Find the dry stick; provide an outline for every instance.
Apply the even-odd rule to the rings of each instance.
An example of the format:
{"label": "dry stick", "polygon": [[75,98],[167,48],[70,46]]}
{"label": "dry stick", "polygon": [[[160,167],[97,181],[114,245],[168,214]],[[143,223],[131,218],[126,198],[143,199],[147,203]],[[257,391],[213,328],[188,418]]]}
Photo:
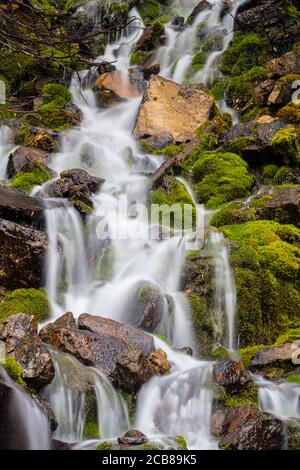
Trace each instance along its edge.
{"label": "dry stick", "polygon": [[148,183],[151,188],[156,187],[164,175],[171,169],[175,166],[184,161],[199,143],[200,141],[198,136],[195,136],[184,148],[184,149],[173,157],[166,160],[149,178]]}

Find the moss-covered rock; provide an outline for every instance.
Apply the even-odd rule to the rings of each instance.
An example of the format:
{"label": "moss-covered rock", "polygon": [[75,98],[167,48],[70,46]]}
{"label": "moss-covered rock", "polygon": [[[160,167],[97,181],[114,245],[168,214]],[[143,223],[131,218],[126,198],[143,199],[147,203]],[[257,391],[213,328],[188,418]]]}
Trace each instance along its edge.
{"label": "moss-covered rock", "polygon": [[38,322],[42,322],[49,318],[49,308],[48,301],[46,296],[42,290],[34,289],[18,289],[13,291],[6,294],[4,298],[0,304],[0,321],[1,321],[8,317],[17,313],[24,313],[28,315],[33,315]]}
{"label": "moss-covered rock", "polygon": [[141,16],[143,20],[146,25],[157,19],[162,15],[163,11],[162,4],[157,0],[145,0],[139,4],[138,9]]}
{"label": "moss-covered rock", "polygon": [[36,163],[35,162],[33,171],[29,172],[21,172],[14,176],[11,181],[12,185],[15,189],[22,189],[27,191],[31,191],[35,186],[43,184],[52,178],[52,176],[46,169],[43,165]]}
{"label": "moss-covered rock", "polygon": [[248,172],[248,166],[246,162],[241,159],[238,155],[230,153],[223,153],[212,152],[203,154],[193,166],[193,180],[199,200],[205,204],[209,209],[215,209],[227,202],[242,198],[250,195],[253,184],[253,178]]}
{"label": "moss-covered rock", "polygon": [[271,140],[271,145],[273,151],[284,164],[297,164],[300,159],[300,136],[295,127],[289,126],[280,130],[279,130]]}
{"label": "moss-covered rock", "polygon": [[4,363],[2,364],[4,368],[10,377],[19,385],[23,388],[26,388],[27,386],[22,377],[23,371],[22,367],[19,365],[15,358],[16,357],[10,356],[12,357],[6,357]]}
{"label": "moss-covered rock", "polygon": [[232,250],[231,259],[234,269],[237,292],[237,312],[238,328],[241,346],[243,347],[259,344],[270,344],[275,341],[280,332],[287,330],[300,324],[299,310],[300,292],[299,285],[300,251],[299,245],[300,239],[300,231],[292,225],[283,225],[270,221],[258,221],[224,227],[222,230],[227,238],[232,241]]}
{"label": "moss-covered rock", "polygon": [[234,35],[233,41],[223,55],[222,63],[220,68],[223,73],[227,75],[242,75],[240,74],[256,66],[261,65],[263,60],[260,56],[263,48],[263,45],[261,41],[261,37],[255,33],[244,34],[244,33],[239,32]]}
{"label": "moss-covered rock", "polygon": [[71,102],[72,96],[68,89],[64,85],[53,83],[49,83],[43,87],[42,92],[42,104],[38,109],[44,111],[56,109],[61,109],[67,104]]}

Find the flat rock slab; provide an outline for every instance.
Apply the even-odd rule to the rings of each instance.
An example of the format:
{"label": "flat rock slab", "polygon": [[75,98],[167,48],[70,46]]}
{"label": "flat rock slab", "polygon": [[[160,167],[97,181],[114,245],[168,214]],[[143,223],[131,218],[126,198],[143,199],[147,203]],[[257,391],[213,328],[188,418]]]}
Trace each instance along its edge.
{"label": "flat rock slab", "polygon": [[145,93],[138,115],[134,131],[134,136],[138,138],[145,138],[167,134],[172,136],[176,142],[185,142],[191,140],[195,135],[196,129],[213,116],[214,104],[214,99],[205,92],[201,85],[197,85],[183,86],[159,76],[151,76],[148,87]]}

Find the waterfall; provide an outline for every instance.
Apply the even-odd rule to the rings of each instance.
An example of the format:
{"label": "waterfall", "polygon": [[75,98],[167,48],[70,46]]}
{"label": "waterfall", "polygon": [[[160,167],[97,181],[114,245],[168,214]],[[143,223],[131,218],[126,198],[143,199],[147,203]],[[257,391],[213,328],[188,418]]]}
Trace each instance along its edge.
{"label": "waterfall", "polygon": [[271,414],[283,420],[287,420],[291,418],[300,419],[300,389],[299,385],[288,382],[274,383],[263,378],[254,376],[255,381],[259,387],[259,405],[261,410]]}
{"label": "waterfall", "polygon": [[214,313],[216,341],[221,342],[224,335],[224,322],[226,325],[225,330],[226,330],[224,346],[230,351],[235,350],[235,323],[236,301],[236,293],[234,280],[229,259],[229,251],[223,236],[220,232],[212,232],[210,236],[210,244],[214,261],[215,277],[215,288]]}
{"label": "waterfall", "polygon": [[66,442],[73,443],[82,441],[88,433],[87,425],[91,422],[93,426],[93,431],[98,430],[98,436],[102,438],[110,438],[117,437],[126,431],[129,427],[128,413],[124,402],[104,375],[96,369],[84,366],[72,356],[57,351],[51,348],[49,348],[55,367],[55,377],[52,383],[45,388],[43,393],[48,399],[55,416],[58,422],[58,427],[54,434],[54,438]]}
{"label": "waterfall", "polygon": [[6,171],[8,160],[9,154],[12,150],[13,146],[9,144],[10,139],[11,135],[11,130],[9,127],[5,126],[1,126],[0,129],[0,181],[4,180],[5,179],[7,175]]}
{"label": "waterfall", "polygon": [[47,416],[42,412],[40,408],[31,397],[18,386],[15,383],[6,372],[3,367],[0,366],[0,376],[6,385],[13,390],[12,398],[8,403],[6,411],[12,419],[7,421],[10,423],[15,423],[13,431],[15,435],[14,437],[20,444],[23,450],[46,450],[50,448],[50,429]]}

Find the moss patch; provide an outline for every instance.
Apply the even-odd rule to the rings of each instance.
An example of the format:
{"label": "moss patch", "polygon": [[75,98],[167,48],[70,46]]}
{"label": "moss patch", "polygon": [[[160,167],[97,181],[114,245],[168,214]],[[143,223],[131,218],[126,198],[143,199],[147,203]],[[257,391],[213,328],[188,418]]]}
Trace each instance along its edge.
{"label": "moss patch", "polygon": [[193,179],[198,197],[209,209],[215,209],[227,202],[244,197],[249,196],[253,183],[253,178],[248,172],[248,166],[246,162],[241,159],[238,155],[230,153],[218,153],[204,153],[195,164],[193,168]]}
{"label": "moss patch", "polygon": [[64,85],[53,83],[49,83],[43,87],[42,94],[42,104],[39,109],[44,111],[46,110],[61,109],[67,104],[71,102],[72,96],[68,89]]}
{"label": "moss patch", "polygon": [[6,357],[3,366],[5,369],[8,375],[19,385],[24,388],[27,388],[26,384],[23,379],[22,376],[23,371],[20,365],[19,365],[14,357]]}
{"label": "moss patch", "polygon": [[36,163],[35,162],[33,172],[21,172],[14,176],[11,181],[13,187],[17,189],[22,189],[27,191],[31,191],[35,186],[43,184],[52,178],[52,177],[48,172],[43,165]]}
{"label": "moss patch", "polygon": [[40,290],[36,289],[18,289],[6,294],[6,295],[0,304],[0,321],[8,317],[17,313],[24,313],[28,315],[33,315],[39,323],[49,318],[49,307],[47,298],[44,293]]}

